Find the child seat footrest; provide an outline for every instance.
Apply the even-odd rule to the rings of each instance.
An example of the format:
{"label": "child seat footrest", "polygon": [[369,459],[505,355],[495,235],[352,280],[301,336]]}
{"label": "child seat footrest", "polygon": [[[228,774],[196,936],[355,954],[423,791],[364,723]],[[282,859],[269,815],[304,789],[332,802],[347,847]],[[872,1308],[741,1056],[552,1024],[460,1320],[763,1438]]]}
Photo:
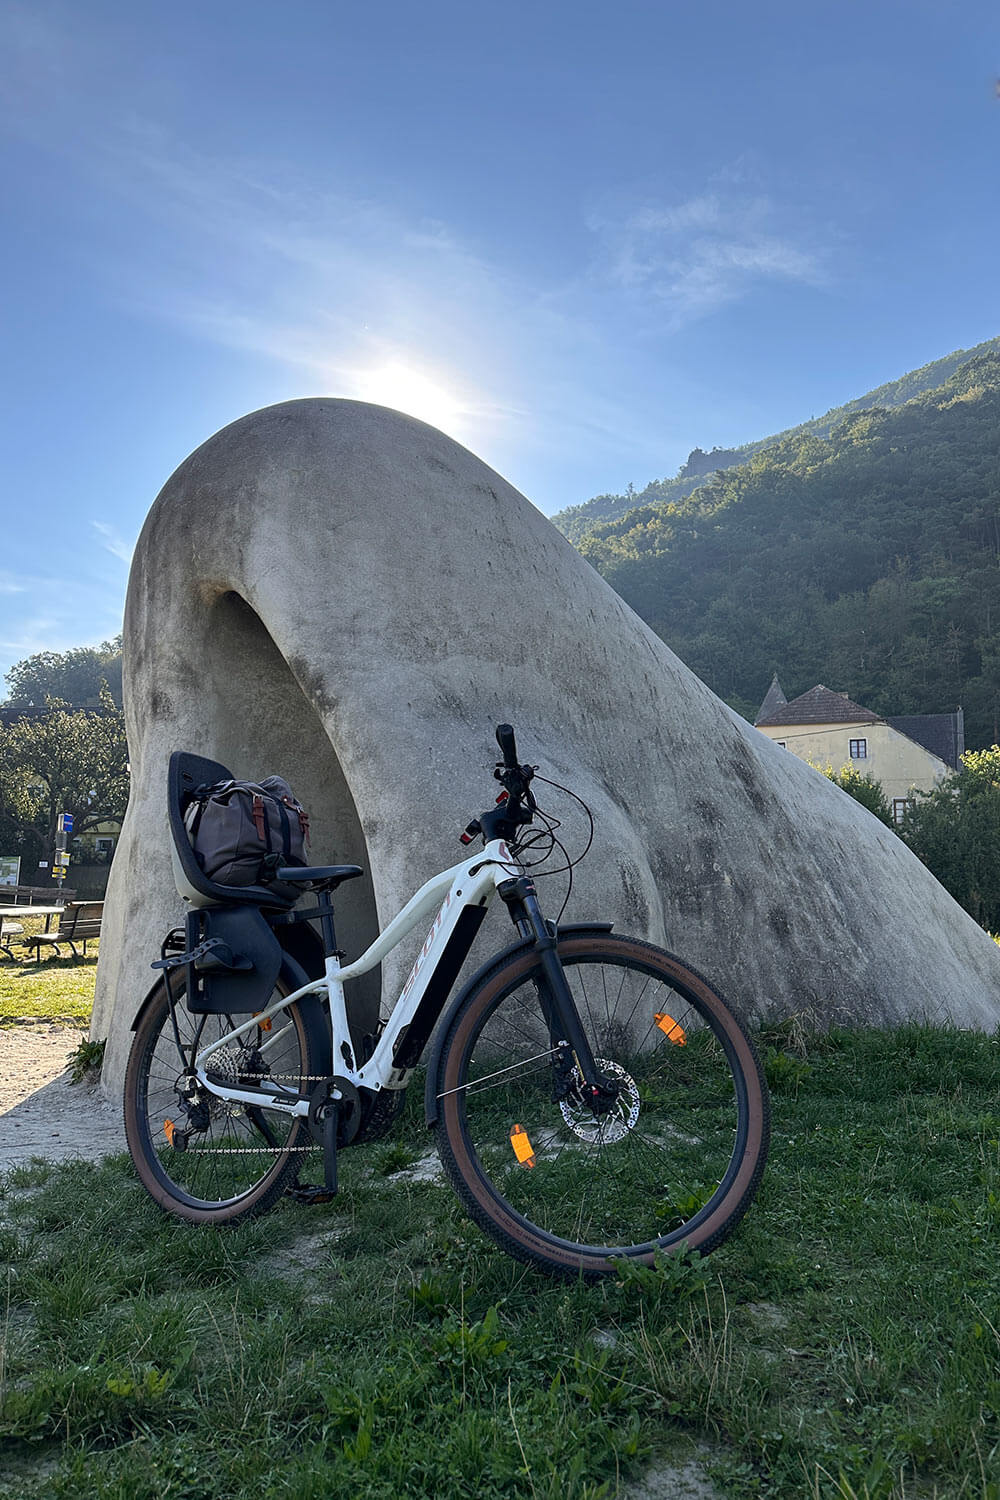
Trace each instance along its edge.
{"label": "child seat footrest", "polygon": [[171,970],[192,962],[198,972],[226,971],[233,972],[253,970],[254,965],[251,959],[233,952],[232,948],[221,939],[209,937],[188,952],[171,955],[153,963],[151,967],[158,970]]}

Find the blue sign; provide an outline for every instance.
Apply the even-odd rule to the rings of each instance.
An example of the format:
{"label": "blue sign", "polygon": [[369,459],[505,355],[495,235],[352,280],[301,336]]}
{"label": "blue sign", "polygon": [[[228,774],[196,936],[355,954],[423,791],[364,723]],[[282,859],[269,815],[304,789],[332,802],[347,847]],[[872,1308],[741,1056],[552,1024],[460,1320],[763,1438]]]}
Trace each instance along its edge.
{"label": "blue sign", "polygon": [[74,815],[67,813],[63,813],[59,815],[57,826],[57,831],[69,833],[72,832],[74,821]]}

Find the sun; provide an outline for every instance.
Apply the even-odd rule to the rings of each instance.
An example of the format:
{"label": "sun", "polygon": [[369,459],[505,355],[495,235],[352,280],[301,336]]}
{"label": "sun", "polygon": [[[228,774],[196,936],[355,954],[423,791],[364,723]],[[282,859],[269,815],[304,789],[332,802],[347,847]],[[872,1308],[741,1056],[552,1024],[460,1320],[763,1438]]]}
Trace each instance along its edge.
{"label": "sun", "polygon": [[358,371],[355,380],[360,399],[399,410],[453,435],[462,427],[466,408],[460,397],[416,366],[400,360],[392,360],[367,370]]}

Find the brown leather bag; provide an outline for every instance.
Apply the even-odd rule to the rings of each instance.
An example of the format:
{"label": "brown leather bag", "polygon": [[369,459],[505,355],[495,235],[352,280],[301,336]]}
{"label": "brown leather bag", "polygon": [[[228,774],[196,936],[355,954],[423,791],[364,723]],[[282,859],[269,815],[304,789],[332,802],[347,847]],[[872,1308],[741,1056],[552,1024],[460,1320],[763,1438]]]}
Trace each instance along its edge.
{"label": "brown leather bag", "polygon": [[279,867],[304,866],[309,818],[284,778],[271,776],[258,783],[234,780],[197,788],[184,813],[184,821],[194,852],[206,876],[220,884],[239,887],[253,885],[271,886],[284,893],[287,888],[275,881],[275,872]]}

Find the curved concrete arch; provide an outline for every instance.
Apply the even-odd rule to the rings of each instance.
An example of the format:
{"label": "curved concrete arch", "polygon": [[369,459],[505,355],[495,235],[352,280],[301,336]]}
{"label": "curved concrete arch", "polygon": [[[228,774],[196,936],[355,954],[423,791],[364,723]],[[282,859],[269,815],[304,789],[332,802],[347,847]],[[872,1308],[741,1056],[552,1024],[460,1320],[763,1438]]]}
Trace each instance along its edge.
{"label": "curved concrete arch", "polygon": [[[358,862],[371,873],[341,894],[339,938],[355,954],[426,876],[461,857],[456,835],[489,800],[493,724],[513,721],[523,756],[584,796],[597,818],[593,850],[577,873],[568,918],[604,918],[679,951],[747,1012],[887,1021],[926,1016],[986,1027],[1000,1021],[1000,953],[887,828],[824,779],[751,728],[695,678],[524,497],[457,442],[400,413],[353,402],[314,398],[253,412],[207,440],[171,477],[149,513],[133,562],[125,618],[126,693],[133,791],[109,886],[93,1031],[108,1038],[106,1079],[114,1085],[123,1071],[131,1023],[164,929],[181,915],[170,873],[165,806],[166,762],[172,748],[189,748],[225,762],[238,775],[285,774],[312,815],[315,859]],[[409,960],[385,964],[386,990],[394,995]],[[496,944],[510,934],[499,914]]]}

